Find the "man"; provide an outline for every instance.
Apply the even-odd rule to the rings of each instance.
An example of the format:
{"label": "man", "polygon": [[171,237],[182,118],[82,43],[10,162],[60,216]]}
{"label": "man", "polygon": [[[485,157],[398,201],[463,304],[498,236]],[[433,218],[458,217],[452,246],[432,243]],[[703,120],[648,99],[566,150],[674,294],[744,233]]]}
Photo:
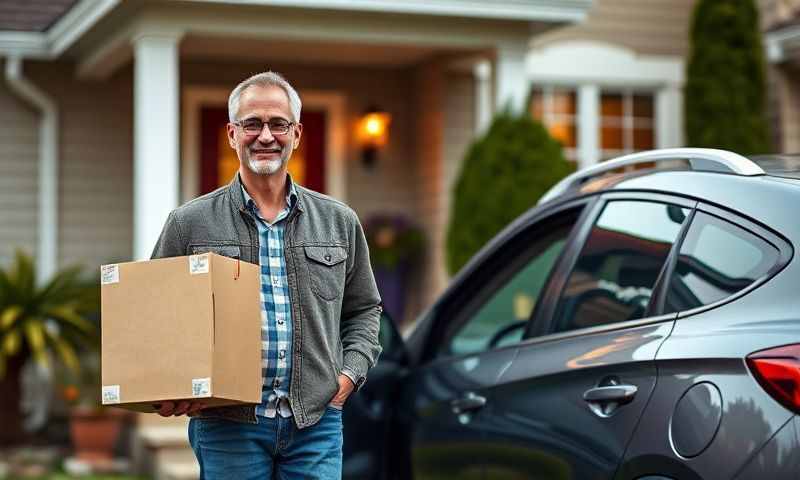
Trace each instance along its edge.
{"label": "man", "polygon": [[261,265],[262,355],[262,404],[255,406],[204,408],[200,402],[164,402],[158,411],[162,416],[190,414],[189,438],[205,479],[244,478],[340,478],[341,472],[342,436],[341,410],[351,392],[361,385],[380,352],[378,341],[380,301],[370,264],[366,240],[356,214],[342,203],[293,183],[287,172],[288,161],[301,140],[300,97],[286,80],[272,71],[250,77],[233,90],[229,99],[228,141],[240,160],[239,172],[229,185],[187,203],[170,213],[153,253],[154,258],[195,254],[211,251]]}

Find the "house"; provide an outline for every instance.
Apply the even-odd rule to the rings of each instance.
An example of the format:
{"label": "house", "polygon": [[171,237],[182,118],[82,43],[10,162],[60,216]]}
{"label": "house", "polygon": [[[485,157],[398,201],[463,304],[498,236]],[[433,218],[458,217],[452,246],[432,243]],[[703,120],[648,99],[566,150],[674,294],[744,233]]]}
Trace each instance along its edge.
{"label": "house", "polygon": [[[401,213],[423,226],[428,236],[425,263],[412,291],[410,316],[426,305],[446,284],[442,245],[448,213],[448,188],[469,141],[487,124],[495,108],[506,104],[522,109],[529,89],[525,69],[530,37],[583,19],[593,0],[497,0],[489,3],[460,0],[155,0],[7,0],[0,5],[0,58],[4,72],[0,84],[0,264],[6,263],[17,246],[34,253],[43,279],[60,266],[81,262],[92,270],[104,263],[148,258],[168,212],[181,203],[229,181],[237,165],[223,139],[227,94],[241,79],[268,68],[283,73],[298,89],[304,102],[304,148],[291,162],[295,179],[350,204],[364,221],[376,214]],[[355,129],[359,119],[373,105],[391,115],[390,137],[373,162],[364,162]]]}
{"label": "house", "polygon": [[769,93],[768,104],[773,136],[773,144],[777,151],[787,153],[800,153],[800,0],[761,0],[760,4],[762,28],[764,32],[766,56],[769,65],[768,70]]}
{"label": "house", "polygon": [[583,168],[609,158],[636,151],[657,148],[679,147],[684,145],[683,118],[683,91],[689,40],[689,26],[695,0],[599,0],[590,10],[586,21],[532,37],[526,68],[531,87],[529,108],[534,116],[543,120],[552,134],[564,144],[566,156]]}

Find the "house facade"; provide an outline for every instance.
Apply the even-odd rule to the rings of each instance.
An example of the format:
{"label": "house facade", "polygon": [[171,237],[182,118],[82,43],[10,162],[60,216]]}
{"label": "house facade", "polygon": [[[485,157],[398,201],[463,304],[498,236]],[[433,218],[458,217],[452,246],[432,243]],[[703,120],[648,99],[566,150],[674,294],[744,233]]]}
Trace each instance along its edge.
{"label": "house facade", "polygon": [[[349,203],[365,222],[373,215],[400,214],[421,226],[427,234],[426,254],[410,299],[409,316],[427,304],[446,284],[442,248],[448,208],[448,188],[468,144],[486,125],[499,104],[524,109],[528,80],[524,73],[530,37],[584,19],[592,0],[510,0],[487,3],[462,0],[353,0],[175,0],[5,1],[0,26],[0,60],[4,72],[0,85],[0,263],[7,263],[18,246],[35,255],[43,279],[60,266],[81,263],[92,269],[104,263],[148,258],[168,212],[184,201],[229,182],[237,163],[223,138],[227,96],[235,84],[252,74],[269,69],[284,73],[303,97],[304,148],[291,162],[294,176],[301,182]],[[356,130],[360,117],[374,105],[392,116],[387,141],[372,162],[365,162]]]}
{"label": "house facade", "polygon": [[683,146],[683,94],[690,21],[695,0],[599,0],[590,10],[586,21],[532,37],[526,68],[531,87],[528,109],[545,123],[552,134],[564,144],[566,156],[576,162],[582,168],[619,155],[641,150]]}

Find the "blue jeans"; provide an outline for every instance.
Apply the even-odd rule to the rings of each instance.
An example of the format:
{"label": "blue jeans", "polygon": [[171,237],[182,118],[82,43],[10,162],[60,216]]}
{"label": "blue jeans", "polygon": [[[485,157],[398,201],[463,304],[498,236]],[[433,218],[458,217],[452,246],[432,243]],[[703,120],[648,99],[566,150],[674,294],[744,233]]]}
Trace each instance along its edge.
{"label": "blue jeans", "polygon": [[342,411],[328,405],[323,416],[317,424],[300,430],[296,426],[293,418],[267,418],[259,416],[257,424],[248,424],[219,419],[192,418],[189,425],[189,440],[201,468],[201,480],[233,479],[240,480],[257,479],[261,480],[318,479],[323,480],[340,479],[342,466]]}

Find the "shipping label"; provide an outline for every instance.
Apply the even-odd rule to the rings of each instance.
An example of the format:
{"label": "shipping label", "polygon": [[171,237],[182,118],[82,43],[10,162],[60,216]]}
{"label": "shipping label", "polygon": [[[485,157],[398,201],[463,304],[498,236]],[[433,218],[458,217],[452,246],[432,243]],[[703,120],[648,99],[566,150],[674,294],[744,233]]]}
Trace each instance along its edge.
{"label": "shipping label", "polygon": [[104,285],[118,283],[119,281],[119,265],[115,264],[101,266],[101,283]]}

